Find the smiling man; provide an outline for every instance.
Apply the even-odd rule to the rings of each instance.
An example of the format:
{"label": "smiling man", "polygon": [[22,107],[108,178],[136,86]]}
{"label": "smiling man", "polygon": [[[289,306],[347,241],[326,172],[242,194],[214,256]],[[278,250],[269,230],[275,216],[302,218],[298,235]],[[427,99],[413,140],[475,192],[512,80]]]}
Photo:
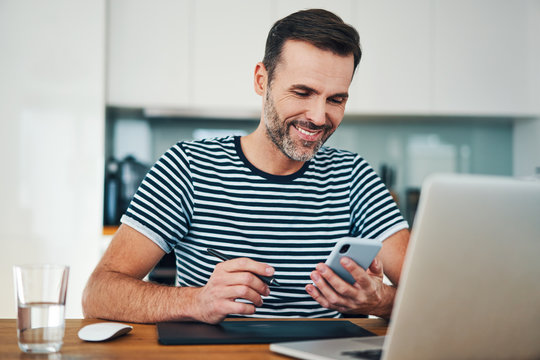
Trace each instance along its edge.
{"label": "smiling man", "polygon": [[[85,316],[136,322],[152,322],[168,320],[196,320],[215,324],[230,316],[279,317],[337,317],[352,313],[390,317],[393,302],[409,237],[407,225],[382,182],[365,160],[357,154],[322,146],[342,121],[348,97],[348,89],[361,56],[358,32],[335,15],[323,10],[307,10],[293,14],[275,23],[268,36],[264,59],[255,66],[254,89],[262,98],[262,112],[258,129],[246,136],[177,143],[157,161],[145,178],[122,219],[122,224],[88,282],[83,298]],[[339,278],[323,263],[337,240],[345,236],[361,237],[384,242],[379,255],[367,271],[348,259],[343,259],[342,264],[357,281],[351,285]],[[150,283],[142,280],[166,252],[174,251],[177,259],[177,287],[168,287]],[[236,258],[222,262],[207,252],[209,247]],[[274,276],[281,286],[265,284],[259,276]],[[384,273],[394,285],[382,283]]]}

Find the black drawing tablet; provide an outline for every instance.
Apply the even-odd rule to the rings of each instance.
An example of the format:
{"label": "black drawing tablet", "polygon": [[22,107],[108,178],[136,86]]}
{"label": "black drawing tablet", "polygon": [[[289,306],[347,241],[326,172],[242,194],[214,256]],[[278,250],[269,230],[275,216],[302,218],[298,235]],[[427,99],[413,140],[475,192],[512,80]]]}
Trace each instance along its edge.
{"label": "black drawing tablet", "polygon": [[247,320],[245,321],[227,321],[214,325],[198,322],[163,322],[157,323],[158,340],[160,344],[167,345],[221,344],[240,344],[269,343],[287,341],[294,341],[319,339],[372,336],[376,335],[348,321],[330,320],[298,320],[273,321],[263,320]]}

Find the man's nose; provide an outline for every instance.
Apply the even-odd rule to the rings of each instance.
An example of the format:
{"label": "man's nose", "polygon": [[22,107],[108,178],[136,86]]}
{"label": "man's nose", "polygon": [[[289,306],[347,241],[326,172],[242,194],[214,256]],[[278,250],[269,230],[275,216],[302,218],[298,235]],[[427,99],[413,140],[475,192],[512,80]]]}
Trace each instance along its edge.
{"label": "man's nose", "polygon": [[314,99],[310,103],[308,108],[306,112],[306,116],[309,121],[318,126],[322,126],[326,124],[327,116],[327,103],[325,99]]}

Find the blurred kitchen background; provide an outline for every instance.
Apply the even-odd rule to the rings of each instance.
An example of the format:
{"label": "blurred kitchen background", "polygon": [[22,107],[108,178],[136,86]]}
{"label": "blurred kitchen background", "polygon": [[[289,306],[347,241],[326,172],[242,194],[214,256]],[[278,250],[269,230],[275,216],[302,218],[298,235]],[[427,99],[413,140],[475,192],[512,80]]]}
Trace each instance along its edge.
{"label": "blurred kitchen background", "polygon": [[262,59],[267,32],[274,21],[298,9],[318,7],[332,10],[359,29],[364,54],[350,91],[345,120],[327,144],[360,153],[377,170],[394,195],[404,215],[412,224],[422,181],[429,173],[442,172],[503,175],[531,179],[540,175],[540,0],[412,0],[408,1],[328,0],[307,1],[291,0],[46,0],[0,0],[0,148],[3,170],[0,191],[0,286],[6,290],[0,298],[0,317],[15,317],[11,269],[14,264],[40,262],[66,263],[71,266],[67,317],[82,317],[80,302],[85,282],[114,233],[120,217],[142,177],[154,161],[176,141],[251,132],[258,125],[260,100],[253,90],[252,77],[255,64]]}

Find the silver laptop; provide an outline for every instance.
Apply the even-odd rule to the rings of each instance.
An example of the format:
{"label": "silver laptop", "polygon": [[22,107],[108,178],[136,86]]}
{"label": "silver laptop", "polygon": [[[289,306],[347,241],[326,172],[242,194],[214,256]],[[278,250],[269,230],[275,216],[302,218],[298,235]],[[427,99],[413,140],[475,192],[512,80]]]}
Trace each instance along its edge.
{"label": "silver laptop", "polygon": [[356,338],[292,342],[271,344],[270,349],[275,352],[303,359],[356,359],[369,358],[382,348],[382,359],[540,359],[540,182],[497,177],[454,175],[435,175],[424,182],[419,206],[387,336],[383,337]]}

